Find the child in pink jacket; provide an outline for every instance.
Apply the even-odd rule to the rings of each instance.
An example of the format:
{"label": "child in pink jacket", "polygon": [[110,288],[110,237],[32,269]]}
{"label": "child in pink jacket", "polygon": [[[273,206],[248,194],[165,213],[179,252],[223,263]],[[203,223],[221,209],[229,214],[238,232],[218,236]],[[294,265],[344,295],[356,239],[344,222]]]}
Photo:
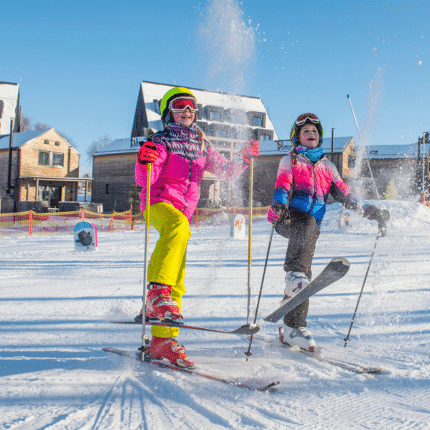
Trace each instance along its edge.
{"label": "child in pink jacket", "polygon": [[[284,266],[286,273],[286,285],[283,298],[292,297],[308,285],[312,275],[311,268],[315,247],[320,231],[320,226],[326,210],[326,203],[329,193],[341,204],[371,220],[376,220],[380,228],[385,227],[390,217],[389,212],[360,201],[352,195],[349,188],[341,178],[334,164],[326,158],[322,146],[323,129],[317,115],[307,113],[299,116],[293,125],[290,136],[293,150],[280,161],[271,208],[269,208],[268,220],[274,224],[276,232],[289,239]],[[284,316],[284,324],[281,336],[281,341],[291,346],[295,346],[314,352],[316,345],[311,334],[305,327],[309,304],[309,299]]]}
{"label": "child in pink jacket", "polygon": [[[196,98],[188,88],[177,87],[168,91],[161,101],[160,110],[165,129],[151,136],[140,148],[135,169],[136,184],[142,186],[141,197],[141,212],[145,211],[146,205],[147,164],[152,162],[150,199],[150,224],[158,231],[160,235],[148,265],[148,290],[146,306],[146,317],[150,319],[167,320],[182,322],[181,307],[181,300],[185,290],[184,281],[187,243],[191,235],[190,223],[199,199],[199,189],[205,170],[227,180],[235,179],[246,169],[251,156],[258,156],[259,146],[258,141],[248,141],[244,146],[240,158],[231,162],[214,150],[210,143],[194,122],[198,108]],[[152,338],[149,347],[149,355],[158,358],[165,358],[175,365],[186,367],[191,367],[195,364],[188,359],[184,347],[178,344],[175,338],[179,333],[179,328],[154,326],[151,328]],[[136,320],[141,321],[142,315],[137,315]]]}

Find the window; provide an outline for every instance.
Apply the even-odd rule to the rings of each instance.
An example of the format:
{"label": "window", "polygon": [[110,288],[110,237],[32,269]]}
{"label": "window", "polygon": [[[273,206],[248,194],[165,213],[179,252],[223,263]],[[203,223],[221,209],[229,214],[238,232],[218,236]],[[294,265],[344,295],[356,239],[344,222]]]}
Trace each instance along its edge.
{"label": "window", "polygon": [[253,120],[253,124],[251,125],[258,127],[262,127],[262,118],[260,117],[254,117]]}
{"label": "window", "polygon": [[223,129],[216,129],[215,132],[215,136],[218,137],[227,137],[227,130]]}
{"label": "window", "polygon": [[255,130],[256,134],[256,139],[260,141],[263,141],[272,140],[273,136],[273,132],[272,130],[262,129],[257,129]]}
{"label": "window", "polygon": [[348,168],[354,168],[355,166],[356,158],[350,155],[348,155]]}
{"label": "window", "polygon": [[211,111],[209,114],[209,120],[214,121],[221,121],[221,112],[217,111]]}
{"label": "window", "polygon": [[55,146],[60,146],[60,142],[59,141],[55,141]]}
{"label": "window", "polygon": [[39,160],[38,164],[44,166],[49,166],[50,164],[50,153],[46,151],[39,151]]}
{"label": "window", "polygon": [[263,112],[252,111],[248,111],[247,114],[248,120],[250,125],[254,127],[263,127],[263,129],[266,125],[266,114]]}
{"label": "window", "polygon": [[223,108],[219,106],[214,106],[208,105],[203,108],[203,109],[205,116],[209,121],[213,121],[222,122],[223,120],[222,116],[223,114]]}
{"label": "window", "polygon": [[109,184],[106,184],[105,187],[105,194],[108,195],[109,193]]}
{"label": "window", "polygon": [[62,153],[53,153],[52,164],[53,166],[57,166],[62,167],[64,166],[64,154]]}
{"label": "window", "polygon": [[46,144],[49,144],[49,140],[44,140],[45,145]]}

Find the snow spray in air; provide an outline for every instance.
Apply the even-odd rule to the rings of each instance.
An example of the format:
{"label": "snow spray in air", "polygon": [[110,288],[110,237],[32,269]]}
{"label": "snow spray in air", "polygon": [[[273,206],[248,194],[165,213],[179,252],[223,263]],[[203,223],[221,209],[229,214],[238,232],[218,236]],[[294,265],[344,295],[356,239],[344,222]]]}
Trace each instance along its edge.
{"label": "snow spray in air", "polygon": [[[247,95],[251,84],[251,77],[256,55],[255,33],[249,21],[245,22],[244,15],[237,1],[233,0],[210,0],[204,10],[199,28],[198,47],[200,65],[206,75],[206,88],[221,92],[231,94],[229,106],[223,106],[226,123],[230,122],[228,131],[225,129],[225,137],[234,138],[243,142],[252,137],[250,133],[249,121],[245,112],[252,110],[239,95]],[[235,181],[232,185],[229,204],[234,205],[244,201],[240,192],[239,181]],[[241,145],[237,145],[237,151]]]}
{"label": "snow spray in air", "polygon": [[250,23],[245,23],[243,13],[235,0],[210,0],[204,14],[203,19],[199,27],[199,36],[201,60],[207,70],[207,79],[210,88],[215,84],[218,90],[230,93],[239,94],[246,90],[247,82],[256,56],[255,35]]}

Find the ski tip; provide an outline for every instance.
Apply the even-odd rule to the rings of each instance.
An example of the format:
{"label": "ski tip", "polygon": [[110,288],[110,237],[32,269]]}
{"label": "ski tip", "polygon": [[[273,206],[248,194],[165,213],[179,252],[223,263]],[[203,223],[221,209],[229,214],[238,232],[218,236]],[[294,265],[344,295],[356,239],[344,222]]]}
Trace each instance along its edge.
{"label": "ski tip", "polygon": [[331,260],[332,263],[340,263],[344,264],[344,265],[349,267],[350,265],[350,263],[346,258],[342,257],[336,257]]}
{"label": "ski tip", "polygon": [[256,333],[260,330],[260,327],[258,325],[254,324],[245,324],[240,327],[231,333],[238,334],[252,335]]}

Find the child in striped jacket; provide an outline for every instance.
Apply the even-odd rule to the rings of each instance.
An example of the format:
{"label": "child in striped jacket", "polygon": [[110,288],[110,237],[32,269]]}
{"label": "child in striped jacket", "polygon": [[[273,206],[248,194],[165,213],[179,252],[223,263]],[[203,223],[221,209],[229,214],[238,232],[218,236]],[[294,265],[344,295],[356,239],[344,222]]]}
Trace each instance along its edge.
{"label": "child in striped jacket", "polygon": [[[294,149],[280,161],[272,204],[269,209],[268,220],[274,224],[276,232],[289,239],[284,266],[286,273],[286,285],[283,298],[291,298],[308,285],[312,275],[311,266],[317,240],[320,233],[320,226],[326,210],[326,201],[329,194],[344,206],[372,220],[377,220],[379,228],[386,227],[390,217],[389,212],[360,201],[352,195],[348,186],[341,178],[334,164],[326,158],[322,146],[323,130],[319,119],[315,114],[307,113],[298,117],[293,125],[290,137]],[[306,301],[284,316],[284,325],[280,340],[289,345],[312,351],[315,351],[316,344],[310,332],[306,329],[309,300]]]}

